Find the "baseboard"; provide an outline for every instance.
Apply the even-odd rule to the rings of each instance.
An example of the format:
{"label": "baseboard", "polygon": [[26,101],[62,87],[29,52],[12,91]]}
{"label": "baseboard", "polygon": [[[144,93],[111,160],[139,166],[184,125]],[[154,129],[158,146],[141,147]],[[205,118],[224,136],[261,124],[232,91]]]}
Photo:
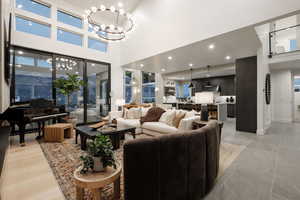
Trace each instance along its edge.
{"label": "baseboard", "polygon": [[294,121],[291,119],[281,119],[279,120],[273,120],[273,122],[284,123],[291,123]]}
{"label": "baseboard", "polygon": [[258,136],[262,136],[266,134],[271,125],[271,123],[269,124],[267,124],[265,128],[261,129],[257,129],[256,135],[257,134]]}

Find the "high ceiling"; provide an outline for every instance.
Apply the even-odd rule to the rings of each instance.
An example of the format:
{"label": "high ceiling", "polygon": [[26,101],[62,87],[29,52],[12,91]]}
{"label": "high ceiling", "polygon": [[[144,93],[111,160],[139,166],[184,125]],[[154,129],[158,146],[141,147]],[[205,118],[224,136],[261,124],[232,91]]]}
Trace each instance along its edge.
{"label": "high ceiling", "polygon": [[132,12],[137,6],[141,0],[64,0],[64,1],[73,5],[79,8],[81,8],[86,9],[91,7],[92,6],[97,6],[104,5],[108,7],[113,6],[117,6],[120,1],[123,5],[123,8],[128,12]]}
{"label": "high ceiling", "polygon": [[[227,64],[234,63],[237,58],[241,58],[246,57],[253,56],[257,54],[257,50],[261,45],[253,26],[235,31],[231,32],[212,38],[202,41],[196,42],[196,43],[167,52],[142,60],[122,66],[125,68],[140,69],[144,71],[155,72],[159,72],[165,74],[165,75],[174,72],[189,70],[190,68],[197,69],[204,68],[208,65],[214,66]],[[208,48],[211,44],[215,45],[213,49]],[[230,60],[225,58],[230,55]],[[173,58],[170,60],[167,58],[171,56]]]}

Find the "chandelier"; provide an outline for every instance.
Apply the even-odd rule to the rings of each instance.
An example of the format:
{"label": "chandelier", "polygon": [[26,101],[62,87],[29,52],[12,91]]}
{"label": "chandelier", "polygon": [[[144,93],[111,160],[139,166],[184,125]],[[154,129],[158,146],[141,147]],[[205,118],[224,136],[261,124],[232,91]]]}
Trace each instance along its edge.
{"label": "chandelier", "polygon": [[[63,58],[57,58],[55,59],[56,69],[58,70],[69,71],[73,70],[73,69],[77,64],[77,62],[71,59]],[[46,61],[50,64],[52,64],[52,59],[49,59]]]}
{"label": "chandelier", "polygon": [[[125,39],[127,34],[133,30],[134,26],[133,20],[131,16],[131,14],[127,13],[121,8],[119,9],[113,6],[109,7],[109,8],[103,5],[99,5],[101,6],[98,8],[94,6],[84,12],[87,14],[83,15],[85,19],[89,24],[89,28],[91,28],[97,35],[100,39],[107,41],[120,41]],[[99,23],[99,20],[96,19],[98,14],[104,15],[111,18],[112,17],[108,15],[113,15],[112,18],[113,23]]]}

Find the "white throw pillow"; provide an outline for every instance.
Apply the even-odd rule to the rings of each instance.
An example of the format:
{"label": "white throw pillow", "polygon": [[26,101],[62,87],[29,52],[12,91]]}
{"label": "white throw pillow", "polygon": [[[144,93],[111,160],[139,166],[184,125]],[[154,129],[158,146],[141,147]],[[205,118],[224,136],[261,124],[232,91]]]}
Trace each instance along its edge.
{"label": "white throw pillow", "polygon": [[193,110],[188,112],[187,112],[184,118],[184,119],[194,117],[196,112]]}
{"label": "white throw pillow", "polygon": [[173,126],[173,121],[176,115],[176,111],[174,110],[167,110],[167,111],[163,113],[159,120],[159,122],[165,123],[166,124],[170,126]]}
{"label": "white throw pillow", "polygon": [[128,110],[127,113],[127,119],[140,119],[141,115],[141,109],[139,108],[132,108]]}

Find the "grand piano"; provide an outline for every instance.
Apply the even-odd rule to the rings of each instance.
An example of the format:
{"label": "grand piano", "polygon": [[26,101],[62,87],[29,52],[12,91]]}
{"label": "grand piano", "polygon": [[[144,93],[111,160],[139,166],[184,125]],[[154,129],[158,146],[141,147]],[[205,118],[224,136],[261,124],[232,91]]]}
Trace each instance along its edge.
{"label": "grand piano", "polygon": [[[14,105],[8,108],[2,115],[0,119],[5,120],[9,122],[12,129],[12,135],[18,134],[20,138],[20,143],[23,147],[25,144],[25,133],[33,131],[26,129],[26,124],[37,123],[38,127],[36,130],[39,132],[39,137],[41,132],[44,128],[46,121],[52,120],[55,122],[69,115],[69,113],[65,111],[65,106],[58,106],[53,103],[53,101],[44,99],[34,99],[28,103],[20,105]],[[15,129],[17,124],[18,130]]]}

